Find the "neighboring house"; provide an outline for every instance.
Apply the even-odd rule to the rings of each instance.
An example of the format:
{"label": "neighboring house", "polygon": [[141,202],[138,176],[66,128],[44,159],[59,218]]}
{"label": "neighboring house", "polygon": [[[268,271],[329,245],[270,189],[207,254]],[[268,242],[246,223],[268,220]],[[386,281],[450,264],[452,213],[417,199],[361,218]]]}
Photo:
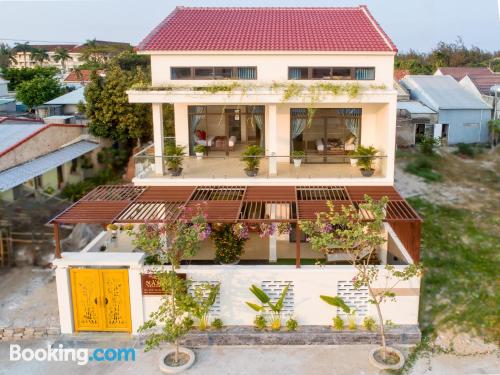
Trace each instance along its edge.
{"label": "neighboring house", "polygon": [[478,76],[472,76],[466,75],[459,83],[469,91],[489,104],[493,108],[492,117],[496,119],[500,118],[500,74],[496,73],[489,74]]}
{"label": "neighboring house", "polygon": [[6,80],[1,77],[0,78],[0,98],[8,95],[8,84],[10,82]]}
{"label": "neighboring house", "polygon": [[83,125],[46,124],[28,119],[0,117],[0,199],[10,201],[22,197],[26,192],[41,191],[52,194],[63,188],[66,184],[81,181],[85,173],[82,167],[83,160],[80,158],[85,155],[95,161],[96,157],[95,151],[99,148],[99,144],[89,140]]}
{"label": "neighboring house", "polygon": [[[78,88],[86,85],[91,81],[91,77],[92,71],[90,70],[81,70],[77,69],[72,71],[64,78],[63,82],[66,86],[71,87]],[[101,76],[104,76],[104,71],[99,69],[96,73]]]}
{"label": "neighboring house", "polygon": [[0,114],[5,113],[12,113],[16,112],[16,100],[15,98],[7,97],[0,97]]}
{"label": "neighboring house", "polygon": [[[73,117],[73,124],[76,120],[80,121],[84,121],[84,115],[79,112],[78,107],[80,103],[85,104],[84,87],[80,87],[61,96],[51,100],[36,108],[36,112],[37,116],[51,122],[54,116],[59,116],[58,120],[64,119],[67,121],[71,122]],[[85,122],[77,122],[82,124]]]}
{"label": "neighboring house", "polygon": [[[61,62],[55,62],[54,57],[58,48],[62,48],[68,50],[70,58],[64,63],[66,71],[69,71],[85,63],[81,59],[82,55],[82,51],[85,47],[84,43],[79,45],[71,44],[50,44],[34,45],[30,44],[29,46],[35,48],[45,50],[50,58],[42,63],[43,66],[53,66],[58,68],[62,68]],[[40,63],[32,59],[30,52],[22,53],[24,52],[17,52],[15,56],[17,62],[12,63],[12,66],[19,68],[26,67],[31,68],[40,64]],[[124,48],[131,46],[127,43],[104,41],[95,41],[97,45],[112,46],[116,46]],[[107,56],[103,56],[104,59],[107,59]]]}
{"label": "neighboring house", "polygon": [[[437,112],[417,101],[406,100],[408,101],[398,101],[397,108],[397,119],[396,142],[397,145],[403,147],[414,146],[422,136],[434,137],[435,127],[434,125],[438,122]],[[435,136],[441,137],[441,133]]]}
{"label": "neighboring house", "polygon": [[490,69],[486,67],[439,67],[433,75],[442,76],[447,75],[451,76],[458,82],[462,80],[466,75],[473,76],[479,75],[480,76],[492,73]]}
{"label": "neighboring house", "polygon": [[434,134],[440,136],[443,140],[449,144],[466,143],[479,143],[488,142],[489,138],[488,122],[491,118],[491,106],[487,104],[482,100],[468,91],[450,76],[441,76],[411,75],[405,77],[401,82],[410,92],[411,99],[419,101],[434,111],[438,113],[438,123],[435,125]]}
{"label": "neighboring house", "polygon": [[[62,333],[88,330],[137,332],[138,328],[160,302],[160,296],[151,294],[143,280],[148,276],[143,253],[132,244],[126,233],[103,232],[80,252],[60,252],[59,225],[82,223],[160,223],[181,218],[200,206],[215,230],[223,223],[248,225],[250,233],[240,265],[214,265],[214,243],[212,239],[203,242],[197,255],[177,270],[193,280],[221,283],[220,294],[213,316],[221,317],[225,325],[252,325],[255,315],[244,302],[249,299],[248,286],[258,284],[274,296],[289,282],[290,290],[285,300],[286,314],[292,314],[302,325],[331,325],[332,309],[318,298],[320,294],[339,295],[355,308],[359,323],[366,315],[377,316],[373,306],[367,302],[367,290],[355,291],[352,280],[356,273],[342,249],[332,249],[327,256],[312,249],[298,225],[299,220],[313,220],[319,212],[326,211],[328,200],[340,209],[342,205],[358,208],[366,193],[376,199],[388,195],[387,217],[381,232],[389,242],[380,247],[374,262],[380,265],[391,264],[397,268],[419,261],[421,219],[393,187],[397,104],[397,93],[393,86],[393,70],[396,47],[364,6],[352,8],[177,8],[146,37],[137,49],[139,54],[151,56],[152,86],[128,91],[130,103],[149,103],[152,107],[154,143],[135,155],[136,175],[131,186],[100,186],[70,208],[51,220],[54,227],[60,324]],[[91,305],[92,318],[87,320],[84,314],[85,302],[77,303],[83,289],[73,281],[80,276],[72,268],[92,265],[96,274],[109,272],[109,267],[122,268],[123,280],[117,284],[119,318],[112,322],[98,317],[108,307]],[[398,300],[382,306],[387,317],[404,332],[418,330],[419,277],[398,284]],[[377,147],[372,177],[363,177],[358,168],[351,165],[349,153],[360,145]],[[248,146],[260,146],[263,150],[259,171],[246,170],[241,158]],[[171,167],[173,158],[163,151],[168,141],[186,148],[187,155],[180,158],[183,169],[179,177]],[[162,108],[166,102],[174,105],[175,139],[165,139]],[[259,230],[271,222],[289,223],[290,233],[259,236]],[[301,151],[306,154],[300,166],[294,166],[292,151]],[[93,281],[81,279],[83,288],[99,293]],[[195,156],[197,144],[206,146],[203,156]],[[312,266],[316,259],[327,261],[323,267]]]}

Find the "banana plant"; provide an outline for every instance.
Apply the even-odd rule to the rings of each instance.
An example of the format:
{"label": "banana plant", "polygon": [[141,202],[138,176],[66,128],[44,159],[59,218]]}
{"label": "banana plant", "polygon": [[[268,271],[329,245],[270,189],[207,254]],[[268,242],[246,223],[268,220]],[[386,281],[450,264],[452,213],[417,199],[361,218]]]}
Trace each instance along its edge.
{"label": "banana plant", "polygon": [[249,289],[257,298],[261,302],[261,306],[251,302],[246,302],[247,305],[254,310],[261,313],[265,312],[267,308],[272,315],[271,326],[271,330],[279,330],[281,327],[281,314],[283,307],[284,300],[287,294],[289,289],[290,283],[288,283],[283,289],[280,296],[276,302],[276,303],[271,302],[271,298],[267,294],[267,293],[260,288],[253,284]]}
{"label": "banana plant", "polygon": [[352,330],[356,329],[356,316],[355,318],[356,311],[355,309],[351,309],[345,302],[341,297],[335,296],[334,297],[330,296],[320,295],[320,297],[322,300],[330,305],[334,306],[341,309],[342,311],[348,315],[348,328]]}

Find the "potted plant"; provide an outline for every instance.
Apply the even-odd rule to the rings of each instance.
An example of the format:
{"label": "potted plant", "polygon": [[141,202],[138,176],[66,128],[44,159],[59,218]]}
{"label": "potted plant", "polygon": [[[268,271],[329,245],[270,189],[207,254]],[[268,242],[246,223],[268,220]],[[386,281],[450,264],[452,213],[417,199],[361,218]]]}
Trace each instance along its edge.
{"label": "potted plant", "polygon": [[271,302],[271,298],[260,288],[253,284],[249,289],[257,298],[261,302],[261,306],[251,302],[245,302],[248,306],[259,313],[259,316],[263,316],[262,314],[267,310],[271,315],[271,330],[280,330],[281,326],[282,312],[284,301],[288,292],[290,284],[287,284],[283,289],[279,298],[275,303]]}
{"label": "potted plant", "polygon": [[90,158],[86,156],[82,156],[81,159],[81,163],[80,165],[83,171],[83,177],[84,179],[92,177],[92,172],[93,164]]}
{"label": "potted plant", "polygon": [[206,147],[202,145],[198,144],[194,147],[195,154],[197,159],[200,160],[202,159],[205,153],[206,149]]}
{"label": "potted plant", "polygon": [[237,264],[243,251],[244,245],[248,237],[235,235],[232,226],[225,223],[219,230],[213,232],[214,245],[216,249],[215,254],[215,261],[221,264]]}
{"label": "potted plant", "polygon": [[373,166],[373,162],[378,151],[375,147],[372,146],[366,147],[359,145],[353,153],[350,154],[351,158],[356,158],[356,164],[360,169],[363,176],[368,177],[372,176],[374,172]]}
{"label": "potted plant", "polygon": [[166,146],[165,150],[166,158],[165,158],[168,171],[169,171],[172,176],[180,176],[182,172],[183,157],[185,156],[185,147],[173,144]]}
{"label": "potted plant", "polygon": [[294,163],[295,168],[296,167],[300,167],[303,159],[305,158],[305,152],[301,150],[294,150],[291,155]]}
{"label": "potted plant", "polygon": [[188,285],[186,281],[178,277],[176,270],[180,265],[181,260],[195,255],[200,247],[200,242],[207,238],[210,233],[210,227],[206,221],[206,217],[199,211],[190,220],[184,219],[158,224],[142,224],[134,231],[129,232],[133,239],[133,244],[151,256],[156,256],[161,264],[170,264],[170,271],[160,268],[154,273],[164,293],[161,304],[158,309],[150,315],[150,319],[139,328],[139,332],[151,331],[161,323],[161,330],[151,332],[146,340],[146,351],[159,346],[164,342],[168,342],[174,345],[164,351],[159,359],[159,366],[161,371],[167,373],[181,373],[194,364],[195,356],[193,351],[187,348],[181,347],[179,341],[194,326],[191,317],[196,300],[188,291]]}
{"label": "potted plant", "polygon": [[[381,306],[386,301],[395,301],[394,289],[401,281],[405,281],[421,275],[421,267],[413,264],[397,269],[392,265],[387,265],[383,268],[368,261],[387,240],[383,233],[383,223],[385,216],[384,208],[388,200],[385,196],[379,201],[375,201],[365,194],[364,203],[359,205],[360,209],[372,213],[372,220],[365,220],[363,213],[354,208],[344,208],[341,212],[337,212],[332,202],[328,202],[328,212],[319,213],[315,221],[301,221],[300,226],[304,233],[308,236],[311,246],[314,250],[326,253],[330,247],[345,249],[349,254],[349,261],[357,272],[352,280],[355,289],[367,288],[369,297],[369,303],[376,307],[379,331],[382,346],[376,348],[370,353],[369,360],[374,366],[381,370],[398,369],[404,365],[404,357],[400,351],[387,346],[386,339],[385,326]],[[341,308],[347,313],[352,311],[339,297],[331,297],[326,299],[323,295],[322,299],[331,304]],[[333,229],[327,232],[323,231],[326,222]]]}
{"label": "potted plant", "polygon": [[245,164],[245,171],[248,177],[255,177],[258,173],[259,170],[260,160],[263,156],[263,151],[261,147],[257,145],[249,145],[246,149],[242,154],[241,162],[242,160]]}
{"label": "potted plant", "polygon": [[349,151],[348,154],[351,166],[353,166],[353,167],[357,165],[358,158],[356,156],[356,152],[354,151]]}
{"label": "potted plant", "polygon": [[107,228],[107,230],[111,232],[111,237],[112,239],[116,239],[117,237],[117,233],[119,228],[118,225],[114,224],[108,224],[106,228]]}

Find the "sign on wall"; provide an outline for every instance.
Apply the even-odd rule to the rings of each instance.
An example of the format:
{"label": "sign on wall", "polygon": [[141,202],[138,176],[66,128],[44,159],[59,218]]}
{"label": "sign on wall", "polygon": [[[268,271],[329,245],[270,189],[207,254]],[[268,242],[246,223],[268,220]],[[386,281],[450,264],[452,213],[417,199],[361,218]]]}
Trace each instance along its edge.
{"label": "sign on wall", "polygon": [[[142,291],[142,295],[158,295],[160,296],[165,294],[163,291],[157,278],[154,274],[148,273],[142,273],[141,276]],[[182,279],[186,279],[186,274],[178,273],[178,277]]]}

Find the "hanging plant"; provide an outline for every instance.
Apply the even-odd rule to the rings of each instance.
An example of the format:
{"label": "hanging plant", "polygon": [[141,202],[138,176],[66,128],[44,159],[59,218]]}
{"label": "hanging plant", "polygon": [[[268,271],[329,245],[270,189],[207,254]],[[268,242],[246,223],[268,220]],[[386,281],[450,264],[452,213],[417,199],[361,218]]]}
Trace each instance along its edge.
{"label": "hanging plant", "polygon": [[276,231],[276,224],[274,223],[261,223],[259,227],[260,228],[260,232],[259,234],[260,238],[263,238],[272,236]]}
{"label": "hanging plant", "polygon": [[291,230],[291,226],[290,223],[282,222],[281,222],[276,225],[276,233],[280,235],[289,234]]}
{"label": "hanging plant", "polygon": [[245,240],[249,238],[249,229],[247,225],[243,223],[237,223],[232,226],[232,231],[233,233],[238,239]]}

